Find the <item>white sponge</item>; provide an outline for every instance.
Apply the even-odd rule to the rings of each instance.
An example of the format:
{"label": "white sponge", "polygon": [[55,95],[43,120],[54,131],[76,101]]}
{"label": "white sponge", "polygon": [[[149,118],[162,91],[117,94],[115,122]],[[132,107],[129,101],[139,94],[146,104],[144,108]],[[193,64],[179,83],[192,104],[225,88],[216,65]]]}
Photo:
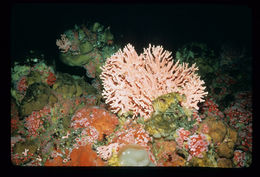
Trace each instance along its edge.
{"label": "white sponge", "polygon": [[124,148],[124,149],[119,155],[119,161],[121,166],[149,166],[153,164],[150,161],[147,151],[143,149],[132,146],[128,146],[130,147]]}

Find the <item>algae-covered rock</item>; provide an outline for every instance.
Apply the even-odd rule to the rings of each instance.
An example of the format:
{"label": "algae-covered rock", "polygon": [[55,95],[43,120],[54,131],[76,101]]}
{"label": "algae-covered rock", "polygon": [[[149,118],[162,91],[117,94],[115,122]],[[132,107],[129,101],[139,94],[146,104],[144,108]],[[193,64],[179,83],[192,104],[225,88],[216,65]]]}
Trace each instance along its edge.
{"label": "algae-covered rock", "polygon": [[[60,56],[60,60],[64,63],[70,66],[75,66],[84,67],[87,72],[87,76],[91,78],[98,78],[101,72],[100,67],[104,64],[107,57],[109,57],[118,50],[119,47],[113,44],[114,36],[110,31],[110,27],[104,28],[104,26],[97,22],[88,27],[84,24],[80,26],[75,25],[75,28],[65,31],[61,38],[57,40],[57,45],[61,50]],[[66,49],[63,48],[64,41],[68,42],[67,43]]]}
{"label": "algae-covered rock", "polygon": [[152,148],[152,152],[154,155],[156,160],[159,165],[168,166],[184,166],[186,162],[185,157],[184,155],[179,155],[182,153],[176,152],[180,149],[177,149],[177,144],[176,142],[172,140],[170,141],[166,141],[162,138],[158,139],[154,139],[154,142]]}
{"label": "algae-covered rock", "polygon": [[65,131],[67,131],[67,129],[69,129],[71,121],[71,120],[70,116],[65,116],[62,120],[62,124]]}
{"label": "algae-covered rock", "polygon": [[226,158],[219,158],[217,161],[217,163],[218,167],[225,168],[232,168],[233,166],[233,164],[231,160]]}
{"label": "algae-covered rock", "polygon": [[93,46],[92,45],[90,42],[86,41],[87,42],[82,43],[80,46],[81,55],[87,54],[88,53],[92,51],[93,50]]}
{"label": "algae-covered rock", "polygon": [[53,86],[54,91],[58,93],[63,95],[63,98],[68,98],[77,97],[82,95],[86,93],[89,94],[95,94],[96,92],[95,88],[91,86],[91,85],[84,81],[84,79],[79,77],[74,77],[70,75],[65,73],[66,74],[60,74],[55,83]]}
{"label": "algae-covered rock", "polygon": [[[106,46],[102,48],[102,53],[103,59],[105,59],[111,57],[111,55],[115,53],[115,52],[119,50],[119,46],[115,45],[111,46]],[[103,61],[102,62],[102,63],[106,61],[105,60]]]}
{"label": "algae-covered rock", "polygon": [[216,120],[212,117],[209,117],[205,119],[201,124],[199,130],[205,125],[208,127],[208,133],[210,137],[211,137],[214,144],[221,143],[224,139],[225,135],[226,137],[227,130],[226,125],[221,121],[220,120]]}
{"label": "algae-covered rock", "polygon": [[66,53],[61,53],[60,58],[62,62],[70,66],[82,66],[88,63],[92,60],[93,60],[96,53],[96,49],[94,52],[93,47],[93,45],[88,41],[83,41],[85,42],[81,42],[78,44],[80,52],[76,54]]}
{"label": "algae-covered rock", "polygon": [[12,96],[11,99],[11,111],[10,109],[11,116],[10,114],[11,120],[11,135],[14,136],[14,135],[19,132],[17,132],[19,128],[22,123],[19,120],[18,105],[17,105],[15,100]]}
{"label": "algae-covered rock", "polygon": [[19,65],[19,64],[15,62],[15,66],[11,68],[11,80],[14,85],[15,85],[16,82],[20,80],[20,78],[24,76],[29,74],[30,72],[30,66],[24,65]]}
{"label": "algae-covered rock", "polygon": [[213,159],[215,158],[209,158],[206,154],[206,152],[204,156],[203,154],[203,158],[193,157],[190,163],[192,166],[205,167],[216,167],[216,163],[217,164],[215,160]]}
{"label": "algae-covered rock", "polygon": [[226,129],[228,130],[224,140],[223,141],[217,148],[217,152],[220,157],[230,158],[233,157],[235,144],[237,141],[237,133],[234,129],[230,128]]}
{"label": "algae-covered rock", "polygon": [[[215,143],[216,149],[216,151],[219,157],[228,158],[228,159],[232,157],[233,156],[235,143],[237,142],[237,132],[233,129],[229,127],[228,127],[220,120],[216,120],[216,119],[212,117],[208,117],[201,123],[198,130],[202,132],[205,131],[207,131],[203,133],[207,133],[211,138],[214,145]],[[207,130],[205,130],[205,127],[207,127]]]}
{"label": "algae-covered rock", "polygon": [[234,152],[234,143],[232,142],[224,142],[220,144],[217,148],[217,152],[220,157],[231,158],[233,156]]}
{"label": "algae-covered rock", "polygon": [[163,113],[169,108],[172,103],[178,104],[180,102],[185,99],[185,97],[177,93],[168,93],[170,94],[166,94],[161,96],[157,98],[152,102],[154,110],[154,115]]}
{"label": "algae-covered rock", "polygon": [[38,144],[34,141],[28,141],[24,142],[17,142],[14,147],[13,150],[15,155],[16,153],[21,154],[26,150],[24,149],[27,149],[30,151],[27,151],[33,154],[37,151],[38,147]]}
{"label": "algae-covered rock", "polygon": [[107,27],[104,31],[104,33],[103,33],[99,36],[97,37],[99,37],[99,41],[103,42],[104,43],[108,43],[109,41],[113,41],[114,37],[110,30],[109,26],[108,29]]}
{"label": "algae-covered rock", "polygon": [[35,83],[29,86],[25,96],[22,101],[20,108],[20,113],[21,117],[24,117],[29,115],[33,112],[31,111],[38,111],[42,109],[43,109],[44,106],[48,104],[52,106],[52,105],[58,101],[58,100],[54,94],[53,95],[52,91],[49,86],[46,85],[41,83]]}
{"label": "algae-covered rock", "polygon": [[228,129],[228,134],[227,135],[230,140],[235,144],[237,143],[238,138],[238,134],[236,130],[232,128],[228,127],[227,131]]}
{"label": "algae-covered rock", "polygon": [[169,139],[173,139],[173,135],[176,129],[180,127],[186,127],[187,129],[192,128],[192,126],[194,122],[190,120],[188,120],[188,115],[190,115],[189,111],[181,106],[181,100],[182,102],[185,98],[181,95],[177,93],[171,93],[164,95],[157,98],[153,101],[153,105],[154,111],[150,119],[145,122],[145,128],[148,132],[150,134],[155,138],[159,138],[163,137]]}
{"label": "algae-covered rock", "polygon": [[174,167],[185,166],[186,162],[185,158],[184,158],[176,153],[173,153],[173,154],[169,156],[169,159],[165,161],[162,165],[165,166],[172,166]]}
{"label": "algae-covered rock", "polygon": [[27,85],[29,86],[33,84],[34,83],[40,83],[41,81],[41,76],[40,72],[36,71],[34,71],[30,72],[30,73],[27,77]]}
{"label": "algae-covered rock", "polygon": [[70,66],[82,66],[86,64],[90,61],[91,61],[92,57],[92,56],[84,54],[85,55],[75,55],[65,54],[61,54],[60,57],[61,61],[66,64]]}

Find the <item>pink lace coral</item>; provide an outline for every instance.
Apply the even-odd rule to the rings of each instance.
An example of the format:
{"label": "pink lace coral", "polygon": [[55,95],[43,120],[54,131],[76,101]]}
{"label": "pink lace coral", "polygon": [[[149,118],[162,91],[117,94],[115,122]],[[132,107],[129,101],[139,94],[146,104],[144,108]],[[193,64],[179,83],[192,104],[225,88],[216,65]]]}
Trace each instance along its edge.
{"label": "pink lace coral", "polygon": [[177,92],[186,96],[186,100],[181,103],[188,108],[193,108],[198,109],[197,103],[205,100],[201,99],[208,93],[203,90],[206,88],[201,85],[205,84],[195,72],[198,68],[194,64],[190,67],[188,67],[188,63],[179,64],[179,61],[174,63],[171,56],[171,52],[164,50],[162,46],[157,46],[157,47],[149,45],[149,49],[144,49],[144,52],[139,56],[132,45],[128,44],[123,50],[120,50],[109,58],[107,60],[105,64],[102,68],[102,72],[100,76],[103,82],[104,89],[102,94],[106,100],[106,103],[110,105],[113,112],[121,114],[132,111],[135,118],[139,114],[147,120],[153,111],[152,101],[159,96],[173,92]]}
{"label": "pink lace coral", "polygon": [[63,35],[62,33],[61,38],[62,39],[58,39],[56,40],[56,44],[59,48],[60,50],[61,48],[61,52],[64,53],[68,52],[68,50],[69,50],[71,46],[71,42],[69,40],[64,33]]}

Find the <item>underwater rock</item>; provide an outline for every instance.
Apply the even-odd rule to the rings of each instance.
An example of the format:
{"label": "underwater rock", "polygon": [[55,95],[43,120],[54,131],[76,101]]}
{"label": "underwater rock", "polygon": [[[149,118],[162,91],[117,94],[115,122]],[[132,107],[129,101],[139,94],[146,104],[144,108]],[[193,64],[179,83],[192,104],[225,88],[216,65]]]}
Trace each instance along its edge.
{"label": "underwater rock", "polygon": [[[216,119],[212,117],[208,117],[201,123],[199,127],[199,131],[203,132],[207,134],[211,137],[212,141],[216,146],[216,151],[217,153],[220,157],[231,158],[233,155],[235,143],[237,142],[237,132],[233,129],[229,127],[228,127],[220,120],[216,120]],[[205,130],[205,126],[206,128],[208,130]]]}
{"label": "underwater rock", "polygon": [[164,155],[167,154],[173,154],[175,152],[176,148],[177,145],[175,141],[164,141],[163,138],[159,138],[161,139],[155,139],[154,141],[152,151],[153,149],[153,153],[158,160],[164,158]]}
{"label": "underwater rock", "polygon": [[183,157],[179,155],[175,152],[175,153],[172,154],[168,156],[168,160],[162,164],[164,165],[162,166],[172,166],[176,167],[181,166],[185,166],[186,162],[185,158],[183,158]]}
{"label": "underwater rock", "polygon": [[84,79],[79,77],[74,77],[68,74],[64,73],[65,74],[59,74],[57,79],[54,85],[53,86],[54,91],[63,96],[63,98],[69,98],[76,97],[80,96],[84,94],[95,94],[96,92],[95,88],[91,86],[91,85],[84,81]]}
{"label": "underwater rock", "polygon": [[[93,58],[93,54],[95,53],[90,52],[87,56],[86,54],[80,55],[73,55],[61,54],[60,57],[61,61],[66,64],[70,66],[82,66],[89,63]],[[83,49],[86,50],[88,49]]]}
{"label": "underwater rock", "polygon": [[40,83],[41,81],[41,76],[40,72],[36,71],[31,71],[29,75],[27,77],[27,85],[29,86],[33,84],[34,83]]}
{"label": "underwater rock", "polygon": [[191,163],[190,161],[191,166],[206,167],[215,167],[217,166],[217,162],[216,162],[215,158],[210,158],[204,151],[205,155],[203,155],[203,158],[200,158],[196,157],[192,158]]}
{"label": "underwater rock", "polygon": [[170,93],[161,96],[157,98],[153,101],[153,105],[154,111],[152,114],[151,118],[145,122],[145,128],[149,133],[151,135],[155,138],[158,138],[163,137],[169,139],[169,140],[174,138],[172,137],[174,133],[177,128],[182,127],[191,128],[194,122],[195,121],[189,121],[187,115],[191,114],[188,110],[180,105],[180,103],[184,98],[184,97],[177,93]]}
{"label": "underwater rock", "polygon": [[105,28],[99,23],[97,22],[88,28],[84,24],[80,26],[75,25],[74,29],[70,29],[64,32],[65,33],[61,35],[61,39],[56,40],[56,45],[61,49],[60,60],[64,63],[70,66],[75,66],[84,67],[87,72],[87,76],[91,78],[98,78],[101,72],[100,68],[104,63],[106,58],[110,56],[117,51],[118,47],[115,45],[113,45],[114,35],[110,32],[110,27]]}
{"label": "underwater rock", "polygon": [[214,144],[221,143],[224,139],[226,135],[227,131],[227,129],[225,125],[222,121],[218,120],[214,120],[216,119],[212,117],[207,117],[200,125],[199,129],[201,132],[203,127],[205,124],[208,128],[208,132],[207,134],[211,137]]}
{"label": "underwater rock", "polygon": [[71,117],[69,116],[65,116],[62,120],[62,125],[65,131],[67,131],[69,129],[71,121]]}
{"label": "underwater rock", "polygon": [[217,145],[217,149],[216,149],[219,156],[222,157],[229,158],[233,157],[234,151],[234,147],[237,141],[237,133],[234,129],[230,128],[228,128],[228,131],[226,136],[223,142],[218,146]]}
{"label": "underwater rock", "polygon": [[177,149],[177,143],[174,141],[164,141],[163,137],[159,139],[155,139],[153,145],[152,150],[157,162],[159,166],[163,165],[164,166],[184,166],[186,162],[185,157],[186,159],[185,155],[175,149]]}
{"label": "underwater rock", "polygon": [[21,118],[22,118],[31,114],[33,110],[34,111],[38,111],[41,110],[44,106],[48,104],[52,106],[52,105],[58,101],[58,100],[50,88],[50,87],[44,84],[40,83],[35,83],[29,86],[25,96],[22,101],[20,107],[20,112]]}
{"label": "underwater rock", "polygon": [[16,143],[11,150],[11,161],[13,165],[26,165],[31,163],[29,162],[33,162],[35,157],[37,153],[39,144],[37,142],[33,141],[29,141],[23,142],[20,141]]}
{"label": "underwater rock", "polygon": [[86,64],[84,64],[83,68],[86,69],[86,73],[87,77],[92,78],[99,78],[99,76],[101,72],[101,68],[100,68],[102,65],[100,61],[102,58],[101,54],[96,50],[94,51],[90,54],[92,58],[92,60]]}
{"label": "underwater rock", "polygon": [[79,47],[82,54],[86,54],[92,51],[93,49],[93,47],[91,43],[87,41],[86,42],[81,44],[80,47]]}
{"label": "underwater rock", "polygon": [[28,75],[24,76],[26,80],[25,79],[27,88],[28,87],[33,84],[36,83],[43,83],[48,85],[51,86],[55,83],[56,79],[55,73],[53,67],[54,66],[47,66],[45,62],[40,60],[39,62],[34,65],[30,68],[30,73]]}
{"label": "underwater rock", "polygon": [[170,93],[160,96],[157,98],[152,102],[153,104],[154,111],[153,114],[154,115],[160,114],[166,112],[167,109],[169,109],[170,105],[174,103],[176,104],[180,103],[180,102],[185,100],[185,97],[183,95],[176,93]]}
{"label": "underwater rock", "polygon": [[233,156],[234,152],[234,143],[232,142],[224,142],[220,144],[217,148],[217,153],[220,157],[231,158]]}
{"label": "underwater rock", "polygon": [[233,166],[232,161],[230,159],[224,158],[219,158],[217,161],[217,163],[218,167],[225,168],[232,168]]}
{"label": "underwater rock", "polygon": [[26,149],[30,150],[28,152],[32,153],[33,154],[37,151],[38,147],[38,143],[35,142],[37,141],[27,141],[25,142],[17,142],[14,146],[13,150],[14,154],[19,153],[17,154],[22,154],[25,150]]}
{"label": "underwater rock", "polygon": [[228,127],[227,131],[228,129],[228,134],[227,135],[230,140],[235,144],[237,143],[238,137],[238,133],[235,129]]}
{"label": "underwater rock", "polygon": [[18,129],[20,123],[19,118],[18,107],[14,98],[12,96],[11,99],[11,134],[15,133]]}

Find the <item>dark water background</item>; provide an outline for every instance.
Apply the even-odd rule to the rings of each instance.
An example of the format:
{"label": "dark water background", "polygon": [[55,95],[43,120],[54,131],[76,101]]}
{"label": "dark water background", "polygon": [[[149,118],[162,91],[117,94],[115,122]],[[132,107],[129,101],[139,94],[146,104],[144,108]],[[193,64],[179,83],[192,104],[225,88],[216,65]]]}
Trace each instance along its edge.
{"label": "dark water background", "polygon": [[[176,4],[170,3],[152,4],[140,4],[114,3],[106,4],[102,3],[94,4],[53,4],[31,3],[24,3],[22,4],[15,4],[12,6],[11,21],[11,62],[23,59],[28,51],[33,50],[38,51],[44,54],[47,60],[56,60],[57,66],[57,70],[66,71],[73,69],[61,63],[58,59],[59,50],[56,44],[56,39],[60,38],[60,34],[69,29],[73,29],[75,24],[91,24],[98,22],[106,27],[110,25],[111,31],[115,37],[115,43],[123,46],[128,43],[134,45],[138,53],[142,52],[143,48],[147,48],[149,43],[156,45],[162,45],[165,49],[173,52],[182,45],[188,42],[204,42],[217,51],[221,45],[228,42],[251,49],[252,33],[252,14],[251,9],[245,5],[211,4]],[[84,69],[78,69],[76,74],[85,74]]]}

